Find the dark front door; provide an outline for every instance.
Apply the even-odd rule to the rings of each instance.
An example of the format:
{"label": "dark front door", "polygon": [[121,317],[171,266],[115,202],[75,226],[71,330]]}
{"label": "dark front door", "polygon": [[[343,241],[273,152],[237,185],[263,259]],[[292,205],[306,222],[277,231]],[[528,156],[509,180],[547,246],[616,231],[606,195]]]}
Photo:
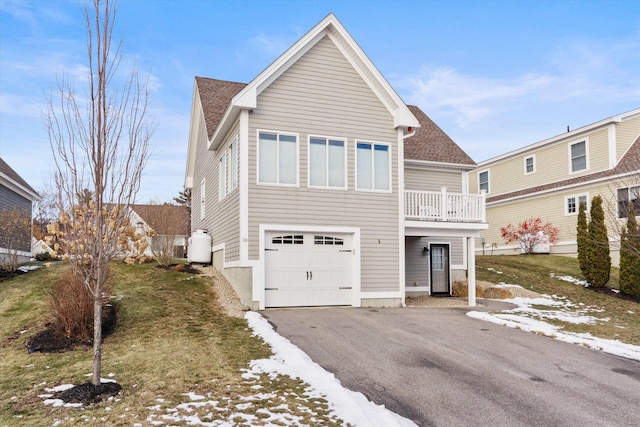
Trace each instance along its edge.
{"label": "dark front door", "polygon": [[431,288],[431,294],[450,294],[449,277],[449,244],[432,244],[430,247],[430,266]]}

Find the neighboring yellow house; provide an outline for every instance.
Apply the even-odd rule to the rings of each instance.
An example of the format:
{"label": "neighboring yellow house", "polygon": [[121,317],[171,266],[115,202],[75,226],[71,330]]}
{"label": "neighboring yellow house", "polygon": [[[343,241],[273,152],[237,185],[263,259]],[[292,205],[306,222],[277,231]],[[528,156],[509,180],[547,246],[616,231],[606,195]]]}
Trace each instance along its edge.
{"label": "neighboring yellow house", "polygon": [[619,231],[625,220],[627,202],[634,202],[636,213],[640,214],[640,109],[635,109],[501,155],[479,163],[477,169],[469,173],[469,190],[479,192],[484,189],[487,193],[487,218],[489,229],[481,232],[481,239],[477,239],[476,251],[488,254],[508,254],[519,253],[519,247],[504,244],[499,228],[509,223],[516,224],[524,219],[538,216],[559,228],[559,241],[551,247],[551,253],[576,256],[576,229],[579,202],[586,201],[588,209],[594,195],[601,195],[610,238],[613,265],[619,265]]}

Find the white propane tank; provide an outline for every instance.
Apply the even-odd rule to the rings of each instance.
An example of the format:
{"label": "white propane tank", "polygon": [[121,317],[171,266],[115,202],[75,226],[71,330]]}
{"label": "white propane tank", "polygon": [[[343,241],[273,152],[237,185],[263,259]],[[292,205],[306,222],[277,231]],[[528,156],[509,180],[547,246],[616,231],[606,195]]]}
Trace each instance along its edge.
{"label": "white propane tank", "polygon": [[205,229],[196,229],[188,240],[188,260],[190,263],[207,264],[211,264],[212,248],[212,239],[207,230]]}

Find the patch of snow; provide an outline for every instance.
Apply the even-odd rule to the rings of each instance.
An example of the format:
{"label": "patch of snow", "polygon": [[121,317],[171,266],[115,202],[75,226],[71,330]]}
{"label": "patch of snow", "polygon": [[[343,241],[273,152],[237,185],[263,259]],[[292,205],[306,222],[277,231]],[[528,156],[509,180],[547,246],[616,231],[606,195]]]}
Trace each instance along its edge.
{"label": "patch of snow", "polygon": [[598,318],[583,315],[583,313],[591,311],[601,312],[601,310],[590,308],[582,308],[573,313],[569,311],[557,310],[541,310],[531,307],[535,305],[551,306],[571,309],[577,306],[569,301],[559,301],[550,297],[548,298],[518,298],[503,300],[518,305],[515,309],[494,313],[471,311],[466,314],[470,317],[530,332],[541,334],[566,342],[583,345],[587,347],[597,349],[615,355],[635,360],[640,361],[640,346],[623,343],[619,341],[599,338],[587,333],[576,333],[563,331],[561,326],[552,325],[544,321],[553,319],[571,323],[589,323],[607,321],[611,318]]}
{"label": "patch of snow", "polygon": [[32,265],[30,266],[22,266],[17,268],[17,270],[22,272],[25,273],[41,268],[40,266],[36,265]]}
{"label": "patch of snow", "polygon": [[193,392],[187,392],[189,393],[184,393],[182,394],[189,397],[191,401],[203,400],[205,397],[205,396],[197,394]]}
{"label": "patch of snow", "polygon": [[245,316],[252,330],[267,343],[271,346],[274,355],[268,359],[255,360],[250,363],[253,372],[285,375],[295,378],[299,378],[311,387],[309,397],[321,397],[327,400],[331,411],[347,423],[362,427],[387,425],[400,426],[415,426],[414,422],[388,410],[383,406],[371,402],[361,393],[352,391],[343,387],[336,377],[311,360],[308,355],[294,345],[290,341],[276,333],[271,326],[260,314],[253,312],[247,312]]}
{"label": "patch of snow", "polygon": [[589,283],[587,281],[578,279],[571,276],[556,276],[554,273],[550,273],[550,277],[558,279],[564,281],[572,283],[586,287],[589,287]]}
{"label": "patch of snow", "polygon": [[50,392],[58,392],[67,390],[75,386],[72,384],[63,384],[50,388],[45,388],[45,391]]}

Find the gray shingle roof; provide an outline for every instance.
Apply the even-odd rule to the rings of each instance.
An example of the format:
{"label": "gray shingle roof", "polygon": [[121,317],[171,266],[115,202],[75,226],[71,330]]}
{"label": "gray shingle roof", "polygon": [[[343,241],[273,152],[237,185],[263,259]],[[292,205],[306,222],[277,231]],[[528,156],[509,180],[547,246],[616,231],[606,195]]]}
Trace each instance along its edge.
{"label": "gray shingle roof", "polygon": [[204,113],[208,138],[211,138],[218,124],[222,118],[233,97],[243,89],[248,84],[229,81],[220,80],[203,77],[196,77],[195,79]]}
{"label": "gray shingle roof", "polygon": [[420,123],[421,127],[417,129],[415,135],[405,140],[404,149],[405,159],[460,164],[465,164],[475,166],[476,164],[456,143],[417,106],[408,105],[408,107]]}

